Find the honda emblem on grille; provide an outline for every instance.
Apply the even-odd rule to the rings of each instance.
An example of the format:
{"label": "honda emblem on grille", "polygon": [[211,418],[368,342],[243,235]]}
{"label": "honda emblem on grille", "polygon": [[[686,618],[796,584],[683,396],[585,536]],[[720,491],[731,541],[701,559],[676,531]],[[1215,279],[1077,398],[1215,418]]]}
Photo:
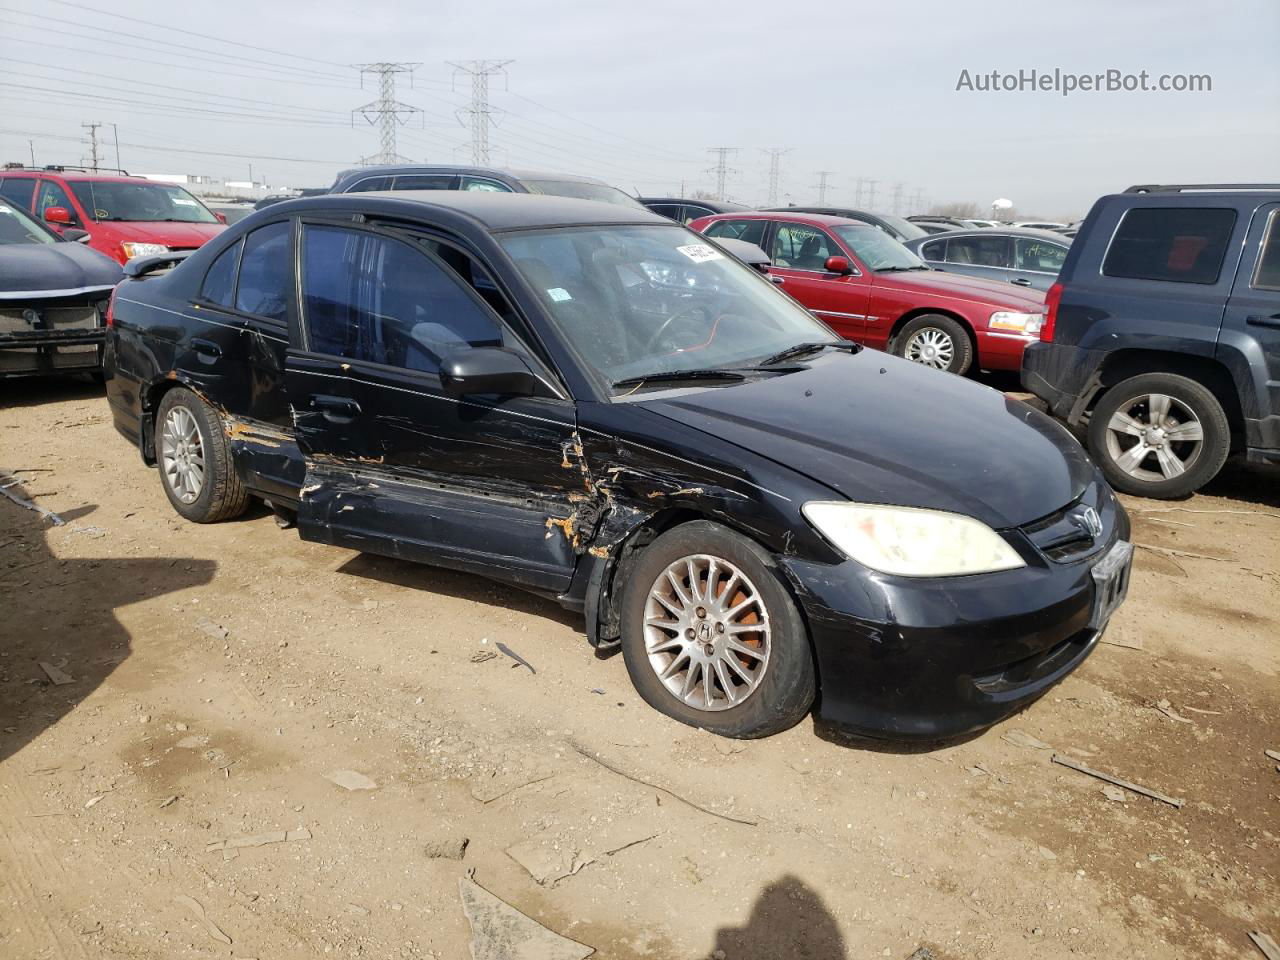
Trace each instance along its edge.
{"label": "honda emblem on grille", "polygon": [[1071,516],[1072,523],[1089,535],[1091,539],[1095,540],[1102,534],[1102,521],[1096,509],[1091,506],[1086,506],[1073,512]]}

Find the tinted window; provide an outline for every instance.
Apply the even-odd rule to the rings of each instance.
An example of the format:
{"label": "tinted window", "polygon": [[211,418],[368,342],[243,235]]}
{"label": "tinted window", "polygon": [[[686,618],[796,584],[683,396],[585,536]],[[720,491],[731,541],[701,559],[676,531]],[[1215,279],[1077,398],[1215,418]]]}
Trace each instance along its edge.
{"label": "tinted window", "polygon": [[200,295],[204,300],[224,306],[230,307],[233,303],[237,263],[242,245],[242,241],[238,241],[218,256],[208,270],[205,276]]}
{"label": "tinted window", "polygon": [[1009,266],[1008,240],[1004,237],[964,237],[947,240],[946,262],[958,264],[1003,268]]}
{"label": "tinted window", "polygon": [[684,205],[681,217],[684,223],[707,216],[713,215],[715,211],[705,207],[694,205]]}
{"label": "tinted window", "polygon": [[927,260],[942,261],[944,258],[946,241],[935,241],[930,243],[924,244],[921,248],[921,254],[922,258]]}
{"label": "tinted window", "polygon": [[496,192],[513,192],[510,187],[500,182],[485,178],[466,176],[462,179],[461,189],[465,191]]}
{"label": "tinted window", "polygon": [[754,220],[728,220],[718,221],[710,225],[704,232],[707,236],[716,238],[736,239],[762,246],[767,221],[756,219]]}
{"label": "tinted window", "polygon": [[1256,289],[1280,290],[1280,210],[1272,212],[1252,284]]}
{"label": "tinted window", "polygon": [[6,178],[0,185],[0,195],[18,206],[25,211],[30,211],[35,182],[32,178]]}
{"label": "tinted window", "polygon": [[1021,270],[1051,273],[1057,274],[1066,258],[1067,248],[1062,245],[1038,239],[1021,237],[1015,239],[1015,262],[1017,269]]}
{"label": "tinted window", "polygon": [[678,220],[681,216],[681,206],[674,204],[650,204],[649,209],[658,214],[669,218]]}
{"label": "tinted window", "polygon": [[447,190],[452,189],[456,181],[456,176],[445,174],[434,174],[432,175],[401,175],[394,178],[393,190]]}
{"label": "tinted window", "polygon": [[503,345],[503,332],[496,318],[469,294],[453,271],[402,241],[341,227],[305,226],[303,244],[303,298],[311,351],[426,372],[437,372],[442,356],[460,345]]}
{"label": "tinted window", "polygon": [[283,221],[253,230],[244,240],[235,303],[238,310],[273,319],[285,320],[293,285],[293,272],[291,266],[291,222]]}
{"label": "tinted window", "polygon": [[807,270],[822,271],[828,257],[833,256],[834,244],[825,232],[805,225],[784,223],[779,225],[774,240],[771,260],[775,266]]}
{"label": "tinted window", "polygon": [[1126,213],[1112,241],[1103,266],[1103,274],[1115,277],[1206,284],[1217,283],[1236,218],[1236,211],[1229,209],[1167,208],[1134,208]]}
{"label": "tinted window", "polygon": [[390,189],[392,178],[385,176],[373,176],[358,181],[349,187],[343,192],[363,192],[378,191]]}
{"label": "tinted window", "polygon": [[51,244],[59,242],[57,237],[47,229],[43,228],[27,213],[0,201],[0,245],[19,244]]}
{"label": "tinted window", "polygon": [[75,210],[66,191],[58,184],[52,181],[41,180],[37,191],[35,213],[43,219],[44,211],[51,207],[59,206],[65,208],[70,215],[74,223],[77,219]]}

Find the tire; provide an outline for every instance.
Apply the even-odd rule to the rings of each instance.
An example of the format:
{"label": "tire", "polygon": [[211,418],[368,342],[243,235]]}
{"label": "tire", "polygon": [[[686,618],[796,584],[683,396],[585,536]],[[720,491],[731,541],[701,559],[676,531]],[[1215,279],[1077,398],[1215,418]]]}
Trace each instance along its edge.
{"label": "tire", "polygon": [[[212,523],[240,516],[247,507],[249,497],[234,466],[228,442],[216,415],[204,401],[185,388],[174,388],[164,395],[156,416],[155,437],[156,456],[164,491],[174,509],[183,517],[196,523]],[[192,482],[197,471],[201,474],[198,486]]]}
{"label": "tire", "polygon": [[[1109,389],[1095,406],[1088,425],[1088,449],[1113,488],[1129,494],[1158,499],[1183,497],[1202,487],[1218,473],[1228,456],[1231,439],[1230,426],[1222,406],[1212,392],[1196,381],[1175,374],[1153,373],[1133,377]],[[1151,417],[1154,404],[1156,418]]]}
{"label": "tire", "polygon": [[965,327],[952,318],[938,314],[926,314],[910,320],[895,337],[892,352],[899,356],[933,368],[964,376],[972,366],[974,351],[973,343]]}
{"label": "tire", "polygon": [[[692,521],[665,532],[644,549],[629,572],[622,603],[622,653],[634,687],[649,705],[677,721],[731,738],[759,738],[793,727],[808,713],[816,694],[815,669],[806,626],[776,570],[772,557],[758,545],[720,525],[706,521]],[[683,605],[665,574],[675,564],[689,605]],[[692,561],[700,596],[689,596],[688,587],[696,579],[686,574]],[[688,701],[666,684],[683,687],[692,680]],[[688,626],[659,627],[650,625],[658,619]],[[668,601],[665,605],[651,595],[660,586]],[[665,682],[658,673],[673,667],[676,672]],[[739,651],[726,647],[736,636]],[[734,695],[725,695],[726,677]],[[736,604],[739,612],[725,610]],[[764,630],[742,629],[760,625]],[[709,574],[714,560],[716,573]]]}

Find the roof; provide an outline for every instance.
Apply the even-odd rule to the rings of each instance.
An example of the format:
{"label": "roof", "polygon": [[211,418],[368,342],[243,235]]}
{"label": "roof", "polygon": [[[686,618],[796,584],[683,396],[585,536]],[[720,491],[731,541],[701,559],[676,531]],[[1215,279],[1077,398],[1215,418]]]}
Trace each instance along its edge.
{"label": "roof", "polygon": [[550,172],[449,164],[423,164],[405,163],[362,166],[343,170],[335,177],[335,182],[359,175],[365,177],[405,174],[429,174],[433,173],[484,176],[498,175],[517,180],[553,180],[601,184],[606,182],[596,178],[578,175]]}
{"label": "roof", "polygon": [[670,219],[648,211],[605,202],[538,194],[459,191],[408,190],[404,191],[376,191],[303,198],[287,201],[269,208],[277,211],[340,207],[367,210],[371,205],[381,210],[408,216],[433,210],[445,211],[466,216],[491,232],[519,229],[598,224],[648,224],[673,227]]}
{"label": "roof", "polygon": [[1001,236],[1024,237],[1031,239],[1051,240],[1060,242],[1065,241],[1069,242],[1071,238],[1065,236],[1059,232],[1034,228],[1006,227],[1001,226],[989,228],[971,228],[959,229],[932,234],[927,237],[914,238],[910,243],[926,243],[932,240],[964,236],[976,236],[980,237]]}
{"label": "roof", "polygon": [[823,214],[806,213],[793,209],[775,209],[766,211],[750,210],[717,214],[717,218],[721,217],[729,219],[762,219],[789,220],[810,224],[826,226],[848,226],[861,227],[873,230],[880,229],[867,222],[846,217]]}
{"label": "roof", "polygon": [[26,167],[0,170],[0,177],[32,177],[41,176],[51,178],[60,178],[72,181],[103,181],[141,183],[152,183],[163,186],[174,186],[179,184],[166,184],[160,181],[154,181],[140,176],[87,172],[69,169],[48,169]]}
{"label": "roof", "polygon": [[647,196],[636,198],[643,204],[657,203],[662,204],[688,204],[700,206],[721,212],[744,211],[754,209],[746,205],[730,201],[711,200],[683,197],[652,197]]}

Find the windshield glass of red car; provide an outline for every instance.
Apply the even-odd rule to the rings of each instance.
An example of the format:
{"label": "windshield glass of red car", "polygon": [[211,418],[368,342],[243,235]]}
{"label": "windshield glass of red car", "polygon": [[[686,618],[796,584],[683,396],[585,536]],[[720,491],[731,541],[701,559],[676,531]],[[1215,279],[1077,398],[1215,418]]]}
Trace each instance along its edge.
{"label": "windshield glass of red car", "polygon": [[651,374],[748,366],[798,343],[837,340],[829,330],[757,272],[683,228],[673,225],[564,228],[507,234],[500,241],[564,335],[587,364],[610,382]]}
{"label": "windshield glass of red car", "polygon": [[73,181],[67,181],[81,205],[94,220],[101,221],[217,223],[216,217],[201,203],[181,187],[156,183],[140,183],[128,181]]}
{"label": "windshield glass of red car", "polygon": [[872,227],[845,225],[834,228],[844,243],[849,246],[860,261],[873,271],[892,270],[906,270],[925,266],[923,262],[899,242],[879,229]]}

